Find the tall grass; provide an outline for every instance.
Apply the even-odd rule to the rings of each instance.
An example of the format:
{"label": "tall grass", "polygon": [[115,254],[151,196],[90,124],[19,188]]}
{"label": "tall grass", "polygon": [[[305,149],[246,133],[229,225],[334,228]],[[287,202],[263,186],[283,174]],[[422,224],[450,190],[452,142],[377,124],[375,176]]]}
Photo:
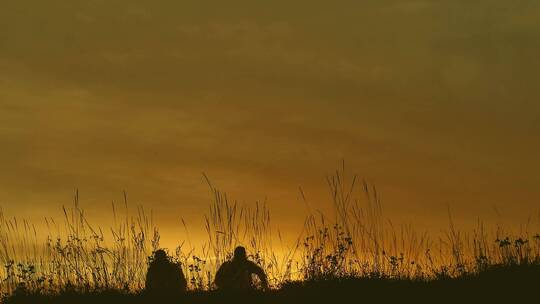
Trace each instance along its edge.
{"label": "tall grass", "polygon": [[[385,217],[377,189],[353,175],[348,177],[343,166],[326,178],[333,211],[327,215],[317,211],[307,214],[302,229],[295,241],[287,243],[282,237],[281,232],[272,226],[270,211],[265,201],[248,206],[239,204],[217,188],[204,176],[212,195],[212,200],[204,220],[207,239],[202,246],[194,246],[188,238],[180,243],[170,254],[182,265],[191,289],[205,290],[214,288],[213,277],[220,264],[230,258],[234,247],[241,245],[246,247],[252,259],[267,271],[272,286],[277,287],[290,280],[321,280],[342,277],[376,277],[425,280],[453,277],[478,273],[497,265],[540,264],[540,234],[526,229],[515,235],[498,226],[489,232],[479,220],[476,230],[461,232],[449,216],[449,227],[445,233],[436,236],[416,231],[411,225],[395,225]],[[134,214],[130,214],[126,193],[122,204],[112,204],[113,223],[105,230],[90,223],[79,203],[79,196],[76,192],[72,207],[63,209],[63,219],[59,222],[51,218],[44,218],[47,235],[44,239],[31,222],[14,218],[8,218],[0,211],[0,262],[4,265],[0,271],[0,292],[10,294],[19,289],[52,293],[68,289],[85,291],[100,289],[119,289],[130,293],[143,288],[148,256],[160,246],[159,230],[141,206]],[[181,220],[187,234],[187,224]]]}
{"label": "tall grass", "polygon": [[[126,213],[122,219],[118,218],[116,205],[111,206],[115,221],[106,233],[99,227],[93,226],[87,219],[84,212],[79,205],[78,191],[74,199],[73,208],[63,208],[64,219],[60,223],[51,218],[44,219],[48,231],[45,240],[40,240],[35,227],[26,221],[20,221],[15,218],[7,218],[0,212],[0,260],[4,266],[1,272],[2,277],[1,292],[8,294],[19,288],[52,292],[65,288],[74,289],[117,289],[132,290],[142,288],[148,255],[159,246],[159,232],[142,208],[138,209],[136,217]],[[124,207],[127,212],[127,198],[125,196]],[[105,239],[107,235],[111,236],[109,240]]]}

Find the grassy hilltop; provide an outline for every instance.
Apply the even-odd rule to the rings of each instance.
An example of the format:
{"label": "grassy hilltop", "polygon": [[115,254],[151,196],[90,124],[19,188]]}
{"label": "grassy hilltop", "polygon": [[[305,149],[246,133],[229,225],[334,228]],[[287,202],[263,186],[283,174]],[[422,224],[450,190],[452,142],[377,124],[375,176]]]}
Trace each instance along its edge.
{"label": "grassy hilltop", "polygon": [[82,303],[112,303],[116,304],[131,303],[186,303],[191,304],[216,303],[278,303],[283,304],[304,303],[426,303],[536,303],[540,298],[539,286],[540,280],[540,265],[529,265],[513,266],[507,265],[493,268],[479,274],[450,279],[441,278],[430,281],[423,281],[403,279],[365,278],[338,278],[326,280],[289,282],[278,289],[265,292],[256,291],[249,293],[227,293],[216,291],[191,291],[185,296],[176,296],[150,297],[140,293],[130,293],[117,290],[105,290],[90,292],[83,292],[65,291],[55,294],[31,294],[19,293],[7,298],[5,303],[11,304],[24,303]]}
{"label": "grassy hilltop", "polygon": [[[159,246],[159,231],[141,207],[136,215],[117,219],[118,209],[113,204],[114,223],[108,230],[93,226],[80,207],[76,194],[74,208],[65,208],[63,224],[52,219],[45,219],[49,232],[45,240],[39,239],[35,226],[28,222],[0,215],[0,261],[4,266],[0,271],[0,290],[6,303],[231,303],[305,303],[352,302],[409,303],[514,302],[520,298],[535,303],[540,297],[540,234],[526,229],[515,235],[500,226],[489,232],[481,222],[474,231],[462,232],[453,225],[451,217],[449,228],[442,237],[435,238],[426,233],[418,233],[409,226],[395,226],[382,216],[382,207],[375,188],[352,177],[348,181],[342,169],[327,179],[334,211],[332,215],[312,214],[305,219],[304,228],[294,243],[284,246],[280,232],[272,228],[269,211],[264,203],[245,208],[232,202],[208,182],[213,194],[213,201],[205,218],[208,240],[202,248],[189,247],[183,242],[169,255],[181,265],[188,282],[189,293],[181,297],[164,295],[160,300],[145,295],[143,289],[148,258]],[[272,289],[244,294],[233,294],[216,291],[212,281],[217,267],[229,258],[233,248],[242,243],[250,254],[249,258],[261,266],[268,275]]]}

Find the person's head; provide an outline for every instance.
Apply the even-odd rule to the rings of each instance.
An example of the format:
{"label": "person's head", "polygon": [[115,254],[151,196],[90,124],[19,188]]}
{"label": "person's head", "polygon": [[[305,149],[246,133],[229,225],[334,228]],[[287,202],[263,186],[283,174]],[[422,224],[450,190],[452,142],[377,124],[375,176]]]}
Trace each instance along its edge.
{"label": "person's head", "polygon": [[247,260],[247,256],[245,247],[239,246],[235,248],[234,253],[233,259],[237,261]]}
{"label": "person's head", "polygon": [[168,259],[168,256],[164,249],[159,249],[154,252],[154,261],[164,261]]}

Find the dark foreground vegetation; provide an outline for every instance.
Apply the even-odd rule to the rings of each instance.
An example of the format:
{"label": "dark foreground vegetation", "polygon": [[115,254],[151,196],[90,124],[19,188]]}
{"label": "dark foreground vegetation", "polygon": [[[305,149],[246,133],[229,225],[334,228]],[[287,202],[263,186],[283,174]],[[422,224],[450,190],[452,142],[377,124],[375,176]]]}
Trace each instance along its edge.
{"label": "dark foreground vegetation", "polygon": [[[240,206],[219,191],[207,179],[213,200],[203,222],[208,238],[199,246],[191,244],[187,224],[181,221],[185,235],[179,235],[179,245],[167,253],[185,274],[187,294],[150,296],[143,292],[150,257],[160,248],[159,230],[141,207],[135,216],[130,215],[126,195],[123,209],[118,209],[118,204],[112,203],[113,224],[107,228],[92,225],[79,204],[77,193],[73,208],[65,208],[63,221],[46,218],[44,228],[14,217],[9,218],[0,213],[0,293],[4,303],[156,303],[327,303],[331,304],[352,303],[540,303],[540,227],[527,223],[517,231],[499,225],[489,229],[479,220],[476,229],[464,231],[455,226],[449,213],[449,229],[438,234],[415,230],[409,225],[396,225],[383,216],[382,207],[375,188],[353,177],[348,179],[343,168],[327,178],[333,212],[310,211],[298,236],[292,242],[281,239],[282,234],[271,225],[270,213],[265,204],[257,203],[252,206]],[[241,245],[246,247],[250,259],[267,274],[270,290],[234,294],[216,291],[215,278],[219,266],[230,259],[234,248]],[[309,204],[300,188],[300,193],[305,205]]]}
{"label": "dark foreground vegetation", "polygon": [[67,290],[54,294],[43,294],[19,291],[4,299],[7,304],[30,303],[112,303],[116,304],[131,303],[186,303],[190,304],[209,303],[278,303],[282,304],[295,303],[472,303],[513,303],[524,302],[537,303],[540,299],[540,265],[506,265],[508,266],[493,267],[481,273],[457,278],[441,278],[428,281],[404,279],[366,278],[339,278],[324,280],[291,282],[283,284],[280,288],[264,292],[257,291],[238,293],[214,291],[194,291],[178,296],[170,296],[164,295],[160,297],[150,296],[143,293],[131,293],[118,290],[104,290],[89,292],[76,292]]}

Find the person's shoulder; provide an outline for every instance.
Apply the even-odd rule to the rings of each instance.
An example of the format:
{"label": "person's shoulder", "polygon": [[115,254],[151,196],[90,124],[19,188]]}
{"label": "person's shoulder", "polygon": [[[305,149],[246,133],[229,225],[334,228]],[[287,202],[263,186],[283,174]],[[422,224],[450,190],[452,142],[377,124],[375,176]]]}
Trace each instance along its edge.
{"label": "person's shoulder", "polygon": [[228,260],[229,261],[224,261],[221,265],[221,267],[229,267],[232,263],[232,261]]}
{"label": "person's shoulder", "polygon": [[155,261],[153,261],[148,264],[148,268],[152,268],[153,269],[159,266],[159,264]]}
{"label": "person's shoulder", "polygon": [[231,270],[232,269],[234,269],[233,262],[229,260],[230,261],[225,261],[220,265],[219,270],[223,272],[227,272]]}
{"label": "person's shoulder", "polygon": [[261,268],[261,266],[255,262],[250,260],[248,260],[247,263],[249,267],[254,268]]}

